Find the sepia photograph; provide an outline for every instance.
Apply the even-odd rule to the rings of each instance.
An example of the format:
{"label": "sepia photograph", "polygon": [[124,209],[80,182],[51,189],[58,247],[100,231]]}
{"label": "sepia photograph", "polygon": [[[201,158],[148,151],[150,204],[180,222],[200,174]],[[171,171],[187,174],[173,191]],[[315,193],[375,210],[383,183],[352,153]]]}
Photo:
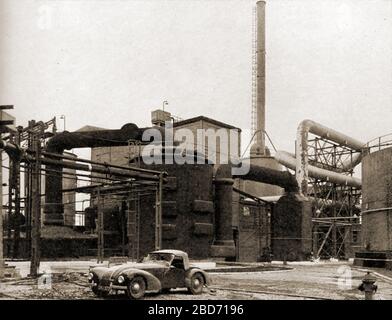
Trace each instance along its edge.
{"label": "sepia photograph", "polygon": [[145,317],[226,316],[247,316],[251,304],[274,300],[392,300],[392,0],[0,0],[0,303],[31,300],[80,300],[101,305],[110,301],[140,307]]}

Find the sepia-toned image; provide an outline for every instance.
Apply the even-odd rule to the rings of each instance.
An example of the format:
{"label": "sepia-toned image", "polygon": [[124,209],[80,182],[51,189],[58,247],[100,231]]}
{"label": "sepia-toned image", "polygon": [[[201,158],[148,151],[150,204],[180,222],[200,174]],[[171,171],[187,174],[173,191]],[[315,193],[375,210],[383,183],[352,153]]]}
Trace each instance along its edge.
{"label": "sepia-toned image", "polygon": [[[143,300],[145,316],[228,315],[244,316],[250,312],[245,301],[278,300],[392,300],[392,0],[0,0],[0,300],[69,300],[122,301],[132,306],[132,300]],[[182,300],[193,301],[189,308],[181,304]]]}

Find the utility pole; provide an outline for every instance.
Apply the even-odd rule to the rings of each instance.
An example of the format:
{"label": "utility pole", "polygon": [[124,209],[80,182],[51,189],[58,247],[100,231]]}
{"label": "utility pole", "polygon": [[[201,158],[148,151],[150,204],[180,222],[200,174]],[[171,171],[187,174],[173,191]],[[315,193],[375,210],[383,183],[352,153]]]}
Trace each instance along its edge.
{"label": "utility pole", "polygon": [[[0,278],[1,280],[4,276],[4,271],[5,265],[4,267],[3,247],[3,185],[2,168],[0,165]],[[3,151],[1,149],[0,151],[0,163],[2,163],[2,155]],[[0,140],[1,138],[1,132],[0,134]]]}
{"label": "utility pole", "polygon": [[33,277],[37,277],[39,273],[40,257],[41,216],[41,189],[40,168],[41,144],[39,135],[34,135],[33,142],[33,150],[36,154],[35,159],[32,165],[32,188],[31,193],[32,199],[31,216],[32,220],[31,245],[31,254],[30,275]]}
{"label": "utility pole", "polygon": [[159,176],[159,183],[157,186],[156,194],[155,209],[155,250],[159,250],[162,249],[162,194],[163,188],[162,190],[163,182],[163,176],[162,172]]}
{"label": "utility pole", "polygon": [[[4,262],[3,243],[3,186],[2,163],[2,154],[4,150],[0,149],[0,280],[4,277],[5,266]],[[13,105],[0,105],[0,141],[2,141],[2,133],[5,132],[16,131],[14,126],[15,122],[15,117],[2,110],[13,109]]]}
{"label": "utility pole", "polygon": [[[17,258],[19,253],[20,227],[23,223],[23,216],[21,215],[20,204],[20,160],[18,156],[14,158],[10,158],[9,165],[9,187],[8,196],[9,204],[8,213],[9,221],[13,221],[13,225],[8,227],[8,239],[11,239],[11,228],[14,229],[13,237],[12,254],[13,258]],[[20,146],[20,138],[22,131],[23,127],[18,126],[16,133],[12,133],[10,136],[10,140],[14,145]],[[8,250],[8,254],[10,254],[11,250]]]}
{"label": "utility pole", "polygon": [[104,195],[101,195],[100,188],[99,186],[97,189],[97,233],[98,239],[97,237],[98,251],[98,263],[103,263],[104,259]]}

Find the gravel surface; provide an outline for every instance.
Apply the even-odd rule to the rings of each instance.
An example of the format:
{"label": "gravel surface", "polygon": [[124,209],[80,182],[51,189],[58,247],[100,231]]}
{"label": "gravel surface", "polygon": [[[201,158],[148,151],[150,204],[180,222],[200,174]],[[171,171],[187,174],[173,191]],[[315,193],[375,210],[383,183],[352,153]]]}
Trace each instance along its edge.
{"label": "gravel surface", "polygon": [[[363,294],[357,289],[366,270],[355,268],[348,264],[336,263],[326,263],[324,264],[312,264],[296,265],[290,270],[256,272],[210,273],[213,283],[210,287],[205,289],[202,295],[194,296],[190,294],[185,290],[177,289],[167,294],[147,294],[145,300],[205,300],[226,299],[230,300],[259,299],[263,300],[290,299],[335,299],[339,300],[350,299],[363,299]],[[30,278],[10,279],[0,283],[0,299],[102,299],[95,296],[88,287],[87,272],[73,272],[58,274],[53,274],[45,284],[42,280],[38,281]],[[385,278],[392,273],[378,269],[373,270],[384,277],[379,277],[377,283],[379,288],[375,299],[392,299],[392,279]],[[128,299],[123,293],[109,295],[110,299]]]}

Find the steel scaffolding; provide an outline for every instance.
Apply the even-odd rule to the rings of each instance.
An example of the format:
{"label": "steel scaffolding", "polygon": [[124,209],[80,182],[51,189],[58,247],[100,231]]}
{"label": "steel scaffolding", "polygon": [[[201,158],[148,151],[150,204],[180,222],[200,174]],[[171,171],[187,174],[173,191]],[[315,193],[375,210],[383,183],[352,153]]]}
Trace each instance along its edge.
{"label": "steel scaffolding", "polygon": [[[316,257],[325,258],[348,258],[348,250],[353,241],[353,232],[360,223],[360,210],[361,190],[357,188],[324,181],[316,178],[309,178],[308,195],[313,198],[313,252]],[[351,149],[321,137],[311,137],[308,142],[308,154],[309,164],[314,166],[352,176],[354,171],[344,172],[338,168],[346,161],[352,160],[355,152]]]}

